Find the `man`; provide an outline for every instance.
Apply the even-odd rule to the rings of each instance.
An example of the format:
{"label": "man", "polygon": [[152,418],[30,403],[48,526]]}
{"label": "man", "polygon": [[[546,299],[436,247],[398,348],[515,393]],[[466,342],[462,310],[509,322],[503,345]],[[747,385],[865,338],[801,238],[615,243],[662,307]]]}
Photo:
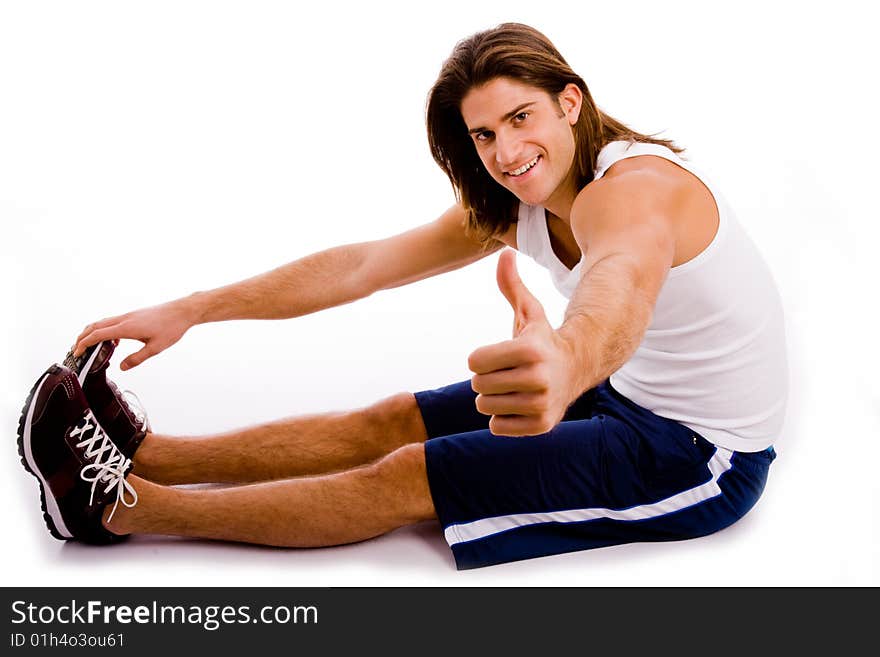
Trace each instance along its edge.
{"label": "man", "polygon": [[[23,463],[40,481],[47,524],[55,537],[107,544],[133,533],[171,534],[295,547],[330,545],[364,540],[413,522],[439,518],[459,569],[633,541],[674,540],[705,535],[732,524],[754,505],[763,490],[784,414],[787,378],[781,306],[771,276],[715,185],[682,159],[671,142],[640,135],[597,109],[586,87],[545,36],[525,25],[504,24],[458,43],[430,93],[426,119],[432,155],[451,180],[458,202],[435,221],[392,238],[328,249],[245,281],[97,322],[85,328],[64,366],[53,365],[33,386],[18,430]],[[506,246],[524,252],[549,269],[558,288],[571,299],[563,323],[555,330],[516,273],[513,253],[506,249],[498,259],[498,286],[515,311],[513,339],[478,348],[467,358],[473,379],[434,390],[395,395],[366,409],[290,419],[216,436],[186,438],[156,435],[105,376],[117,340],[135,338],[145,346],[121,363],[128,370],[176,343],[194,324],[232,319],[280,319],[300,316],[468,265]],[[192,489],[172,485],[204,482],[236,483],[231,487]]]}

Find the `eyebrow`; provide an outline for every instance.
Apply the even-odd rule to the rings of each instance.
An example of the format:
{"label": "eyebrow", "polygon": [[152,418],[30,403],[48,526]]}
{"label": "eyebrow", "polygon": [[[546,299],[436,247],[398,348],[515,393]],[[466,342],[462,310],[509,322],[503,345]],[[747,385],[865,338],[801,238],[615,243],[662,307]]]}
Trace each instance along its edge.
{"label": "eyebrow", "polygon": [[[515,116],[519,113],[524,109],[533,105],[537,102],[536,101],[532,101],[518,106],[514,109],[506,114],[502,118],[502,122],[506,121]],[[487,129],[484,127],[479,127],[468,130],[469,135],[481,132]]]}

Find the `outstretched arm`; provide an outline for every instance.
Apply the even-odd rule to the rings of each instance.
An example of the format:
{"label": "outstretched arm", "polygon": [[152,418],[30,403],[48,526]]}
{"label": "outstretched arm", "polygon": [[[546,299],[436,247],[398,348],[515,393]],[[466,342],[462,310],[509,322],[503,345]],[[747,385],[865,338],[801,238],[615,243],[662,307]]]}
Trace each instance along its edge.
{"label": "outstretched arm", "polygon": [[658,295],[673,261],[675,246],[672,220],[676,205],[677,191],[669,182],[658,180],[649,173],[635,171],[606,181],[606,185],[591,196],[586,194],[576,199],[572,212],[572,230],[586,257],[583,267],[585,273],[570,301],[558,333],[570,347],[576,376],[572,399],[605,380],[627,361],[639,345],[650,322]]}
{"label": "outstretched arm", "polygon": [[208,291],[198,292],[170,302],[105,319],[87,326],[77,339],[74,352],[77,356],[90,346],[103,340],[129,338],[144,342],[144,348],[122,361],[122,369],[133,367],[173,345],[194,325],[233,319],[281,319],[297,317],[364,298],[376,291],[410,283],[467,265],[494,251],[483,249],[463,231],[464,210],[456,204],[435,221],[386,239],[340,246],[310,255],[249,279]]}

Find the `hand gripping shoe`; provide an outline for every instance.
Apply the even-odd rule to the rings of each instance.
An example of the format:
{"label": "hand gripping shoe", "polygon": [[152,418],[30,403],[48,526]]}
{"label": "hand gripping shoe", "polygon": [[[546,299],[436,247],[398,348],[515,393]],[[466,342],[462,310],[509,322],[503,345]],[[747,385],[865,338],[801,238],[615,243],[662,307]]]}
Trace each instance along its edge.
{"label": "hand gripping shoe", "polygon": [[113,503],[110,520],[120,502],[130,508],[137,503],[137,493],[125,478],[132,464],[112,442],[92,413],[74,372],[65,367],[53,365],[40,377],[31,390],[21,416],[18,432],[19,451],[24,467],[37,478],[40,484],[44,518],[51,534],[61,540],[75,540],[96,544],[114,543],[126,538],[108,531],[102,524],[102,513],[107,504]]}
{"label": "hand gripping shoe", "polygon": [[69,351],[64,361],[64,365],[75,373],[91,408],[103,428],[126,458],[133,458],[134,454],[150,428],[149,422],[139,403],[133,405],[125,396],[134,394],[127,391],[123,393],[106,375],[112,354],[118,344],[118,340],[100,342],[88,348],[77,358],[73,359],[73,350]]}

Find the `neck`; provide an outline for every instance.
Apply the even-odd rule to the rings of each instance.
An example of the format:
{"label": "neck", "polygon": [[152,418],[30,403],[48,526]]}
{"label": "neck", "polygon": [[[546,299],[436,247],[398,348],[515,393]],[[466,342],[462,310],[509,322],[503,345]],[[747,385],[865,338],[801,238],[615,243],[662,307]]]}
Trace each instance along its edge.
{"label": "neck", "polygon": [[574,182],[574,172],[572,170],[564,184],[560,185],[546,201],[543,206],[547,211],[567,224],[569,224],[571,211],[575,198],[577,197],[578,191]]}
{"label": "neck", "polygon": [[545,210],[550,214],[568,224],[570,223],[571,209],[575,200],[576,194],[572,193],[568,193],[557,198],[557,194],[548,199],[544,205]]}

